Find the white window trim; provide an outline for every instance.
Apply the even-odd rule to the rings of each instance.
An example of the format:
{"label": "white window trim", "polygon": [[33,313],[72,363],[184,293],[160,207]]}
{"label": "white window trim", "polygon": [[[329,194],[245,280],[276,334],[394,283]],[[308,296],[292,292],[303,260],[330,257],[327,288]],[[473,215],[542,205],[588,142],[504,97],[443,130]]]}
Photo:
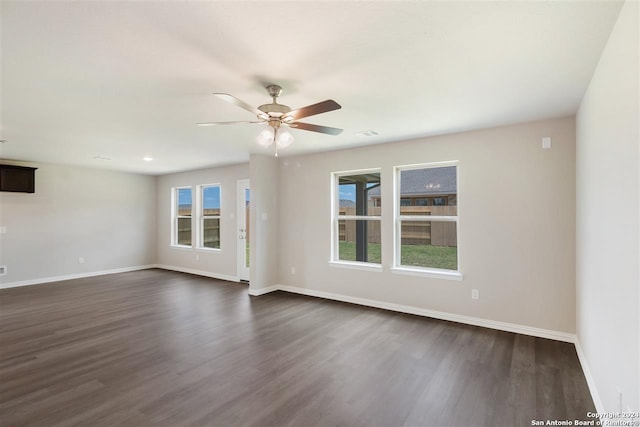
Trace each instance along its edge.
{"label": "white window trim", "polygon": [[435,278],[458,281],[462,281],[464,277],[462,273],[459,271],[440,269],[435,269],[415,267],[410,267],[404,266],[402,267],[392,267],[390,271],[394,274],[423,277]]}
{"label": "white window trim", "polygon": [[[181,186],[179,187],[173,187],[171,190],[171,233],[170,246],[177,249],[193,249],[193,233],[194,229],[193,212],[193,186]],[[178,200],[177,195],[179,189],[190,189],[192,196],[192,213],[191,217],[181,216],[177,216],[177,204]],[[192,228],[191,230],[192,234],[191,239],[192,245],[181,245],[177,243],[178,219],[181,218],[191,218],[192,224]]]}
{"label": "white window trim", "polygon": [[[222,187],[220,183],[215,183],[211,184],[202,184],[197,186],[196,211],[197,212],[196,249],[202,252],[222,252],[222,215],[210,215],[204,216],[203,211],[204,204],[203,197],[203,192],[205,188],[212,187],[218,187],[220,196],[220,211],[222,212],[223,203],[222,202]],[[204,242],[204,219],[218,219],[220,224],[220,248],[209,248],[203,246]]]}
{"label": "white window trim", "polygon": [[[393,174],[393,186],[394,190],[393,201],[394,223],[393,267],[391,269],[392,273],[416,276],[447,279],[461,281],[463,278],[462,267],[462,263],[459,250],[460,246],[459,220],[460,212],[460,193],[459,189],[460,175],[460,167],[458,161],[445,161],[443,162],[437,162],[417,164],[395,166]],[[410,170],[447,167],[450,166],[456,166],[456,196],[457,216],[406,216],[400,215],[400,171]],[[401,229],[402,221],[423,221],[456,222],[457,252],[457,270],[442,269],[412,266],[404,266],[400,264],[401,234]]]}
{"label": "white window trim", "polygon": [[372,263],[367,262],[349,261],[339,260],[341,261],[330,261],[329,264],[332,267],[352,269],[366,271],[382,272],[383,268],[382,264]]}
{"label": "white window trim", "polygon": [[331,245],[329,265],[333,267],[347,268],[370,271],[382,271],[383,267],[381,263],[376,263],[356,261],[351,261],[339,260],[339,220],[373,220],[380,221],[382,228],[382,215],[376,216],[339,215],[339,191],[337,191],[339,177],[353,175],[368,173],[380,173],[382,176],[382,168],[372,168],[333,172],[331,174],[331,216]]}

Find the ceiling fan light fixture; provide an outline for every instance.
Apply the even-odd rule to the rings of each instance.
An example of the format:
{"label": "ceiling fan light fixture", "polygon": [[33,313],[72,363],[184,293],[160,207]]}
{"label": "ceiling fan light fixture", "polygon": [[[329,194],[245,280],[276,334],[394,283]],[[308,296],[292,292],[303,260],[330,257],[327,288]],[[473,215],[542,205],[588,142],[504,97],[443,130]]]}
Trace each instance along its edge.
{"label": "ceiling fan light fixture", "polygon": [[260,132],[257,138],[257,142],[262,146],[266,148],[272,145],[274,141],[274,129],[271,127],[267,127],[269,128],[266,128]]}
{"label": "ceiling fan light fixture", "polygon": [[276,141],[278,148],[283,149],[289,147],[292,143],[294,139],[293,135],[288,131],[287,130],[279,129],[277,134]]}

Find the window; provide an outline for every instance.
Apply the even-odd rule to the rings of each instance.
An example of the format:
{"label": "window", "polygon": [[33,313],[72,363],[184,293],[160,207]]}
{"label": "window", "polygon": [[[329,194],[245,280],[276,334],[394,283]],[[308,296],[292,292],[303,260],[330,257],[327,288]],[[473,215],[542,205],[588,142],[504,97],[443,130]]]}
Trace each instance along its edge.
{"label": "window", "polygon": [[379,170],[333,173],[334,201],[333,224],[333,242],[332,261],[347,263],[351,262],[358,263],[381,264],[381,211],[380,174]]}
{"label": "window", "polygon": [[189,187],[185,187],[181,188],[173,188],[173,233],[172,243],[173,245],[190,247],[192,244],[192,189]]}
{"label": "window", "polygon": [[200,213],[199,224],[200,228],[199,233],[199,247],[205,249],[220,249],[220,223],[221,213],[220,209],[221,195],[219,185],[203,185],[199,187],[200,189]]}
{"label": "window", "polygon": [[[401,167],[396,167],[396,207],[395,212],[396,220],[395,269],[415,269],[427,271],[458,270],[457,231],[458,220],[457,201],[457,162],[448,162],[436,164]],[[403,201],[412,197],[416,203],[407,204]],[[429,199],[433,203],[424,203]]]}

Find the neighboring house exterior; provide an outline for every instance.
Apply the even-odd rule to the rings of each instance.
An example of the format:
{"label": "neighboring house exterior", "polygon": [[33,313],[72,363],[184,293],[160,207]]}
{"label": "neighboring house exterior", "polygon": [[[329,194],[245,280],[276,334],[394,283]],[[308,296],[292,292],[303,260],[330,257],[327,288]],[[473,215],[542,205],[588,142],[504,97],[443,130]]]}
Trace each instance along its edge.
{"label": "neighboring house exterior", "polygon": [[340,199],[339,202],[339,207],[342,208],[348,208],[355,209],[356,205],[354,201],[346,199]]}
{"label": "neighboring house exterior", "polygon": [[[457,205],[457,186],[456,171],[455,167],[441,167],[425,169],[403,170],[401,174],[401,185],[400,206],[453,206]],[[370,206],[380,206],[380,187],[375,187],[369,192]]]}

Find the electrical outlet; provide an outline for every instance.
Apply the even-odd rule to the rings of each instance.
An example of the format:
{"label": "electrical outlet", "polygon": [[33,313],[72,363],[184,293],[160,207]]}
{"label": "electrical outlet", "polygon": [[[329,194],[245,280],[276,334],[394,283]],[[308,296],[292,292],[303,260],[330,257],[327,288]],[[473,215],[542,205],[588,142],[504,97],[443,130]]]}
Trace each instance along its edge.
{"label": "electrical outlet", "polygon": [[200,259],[200,257],[197,253],[195,256],[196,261],[199,261]]}
{"label": "electrical outlet", "polygon": [[0,234],[6,234],[7,232],[7,227],[5,226],[0,226]]}
{"label": "electrical outlet", "polygon": [[479,300],[479,290],[477,289],[472,289],[471,294],[471,298],[475,300]]}
{"label": "electrical outlet", "polygon": [[543,137],[542,140],[542,148],[545,149],[551,149],[551,143],[552,145],[551,137]]}
{"label": "electrical outlet", "polygon": [[7,271],[7,267],[5,266],[0,266],[0,276],[5,275],[6,275]]}
{"label": "electrical outlet", "polygon": [[78,259],[78,263],[81,264],[85,263],[85,261],[84,257],[79,257]]}
{"label": "electrical outlet", "polygon": [[296,274],[296,270],[295,267],[292,266],[291,269],[291,274],[294,275]]}

